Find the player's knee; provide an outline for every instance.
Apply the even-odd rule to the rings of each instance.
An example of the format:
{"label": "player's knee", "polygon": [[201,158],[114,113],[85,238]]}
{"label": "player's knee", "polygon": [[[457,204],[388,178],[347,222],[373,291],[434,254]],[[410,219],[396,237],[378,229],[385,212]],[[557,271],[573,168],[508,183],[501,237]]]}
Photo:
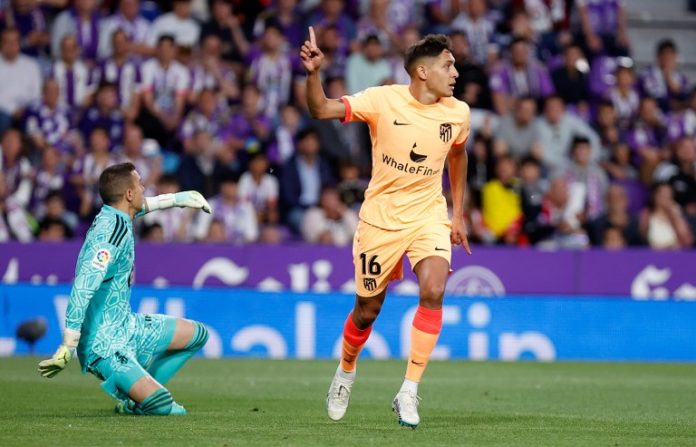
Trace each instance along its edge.
{"label": "player's knee", "polygon": [[198,322],[195,322],[195,328],[193,336],[191,341],[188,346],[188,350],[196,351],[200,350],[207,342],[209,338],[209,333],[206,326],[202,323]]}
{"label": "player's knee", "polygon": [[445,285],[438,283],[429,283],[421,287],[420,294],[420,299],[421,305],[431,308],[439,308],[442,303],[445,290]]}
{"label": "player's knee", "polygon": [[364,329],[368,327],[373,324],[380,312],[381,308],[381,303],[373,302],[371,303],[362,305],[357,308],[357,325],[360,329]]}

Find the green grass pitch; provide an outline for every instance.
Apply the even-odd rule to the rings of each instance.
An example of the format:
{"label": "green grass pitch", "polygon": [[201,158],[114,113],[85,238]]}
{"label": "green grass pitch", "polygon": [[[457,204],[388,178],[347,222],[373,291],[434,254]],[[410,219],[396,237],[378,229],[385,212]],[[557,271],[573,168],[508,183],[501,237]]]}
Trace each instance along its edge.
{"label": "green grass pitch", "polygon": [[431,362],[421,387],[421,424],[416,431],[399,427],[389,405],[402,380],[404,361],[359,361],[358,377],[346,418],[335,424],[325,414],[324,397],[336,365],[334,361],[209,360],[192,360],[169,385],[174,397],[189,410],[189,416],[177,418],[119,416],[112,413],[114,403],[99,387],[96,378],[81,375],[75,363],[53,380],[42,379],[36,372],[36,358],[0,358],[0,446],[31,445],[41,446],[76,445],[246,446],[250,445],[345,446],[438,446],[442,445],[471,446],[575,446],[696,445],[696,365],[671,364]]}

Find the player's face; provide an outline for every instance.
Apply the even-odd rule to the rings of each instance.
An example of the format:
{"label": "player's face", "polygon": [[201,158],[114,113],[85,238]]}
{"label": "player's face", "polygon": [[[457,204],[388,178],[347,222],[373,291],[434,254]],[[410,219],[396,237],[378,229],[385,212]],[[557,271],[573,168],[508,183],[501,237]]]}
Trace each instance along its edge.
{"label": "player's face", "polygon": [[453,95],[456,81],[458,73],[454,65],[455,60],[452,54],[448,50],[444,50],[437,58],[434,58],[428,69],[428,76],[426,82],[429,89],[439,97],[449,97]]}
{"label": "player's face", "polygon": [[142,179],[137,171],[132,171],[133,181],[133,188],[129,191],[131,191],[131,205],[136,212],[136,213],[142,210],[144,203],[144,191],[145,189],[142,183]]}

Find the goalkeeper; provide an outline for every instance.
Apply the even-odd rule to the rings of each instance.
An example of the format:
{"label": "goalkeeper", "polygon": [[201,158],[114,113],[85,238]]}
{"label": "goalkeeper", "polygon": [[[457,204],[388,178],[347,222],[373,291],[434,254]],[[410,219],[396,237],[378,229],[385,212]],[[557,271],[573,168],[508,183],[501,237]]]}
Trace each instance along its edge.
{"label": "goalkeeper", "polygon": [[79,254],[74,281],[66,313],[63,341],[51,359],[39,362],[39,371],[43,377],[51,378],[63,370],[75,355],[79,357],[83,373],[90,372],[102,381],[101,387],[117,401],[116,412],[143,415],[184,415],[187,411],[174,401],[170,393],[164,386],[188,360],[204,346],[208,338],[207,329],[202,323],[160,315],[145,315],[132,312],[130,302],[134,263],[134,244],[133,221],[135,217],[153,211],[177,206],[201,209],[210,214],[210,206],[199,192],[190,191],[145,198],[140,176],[131,162],[109,166],[99,177],[99,189],[104,205],[92,223]]}

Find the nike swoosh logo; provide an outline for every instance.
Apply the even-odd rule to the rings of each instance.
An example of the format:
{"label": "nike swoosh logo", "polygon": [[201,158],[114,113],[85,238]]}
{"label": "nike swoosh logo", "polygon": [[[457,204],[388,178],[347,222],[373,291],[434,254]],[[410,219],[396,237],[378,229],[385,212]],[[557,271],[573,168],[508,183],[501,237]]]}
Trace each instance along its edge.
{"label": "nike swoosh logo", "polygon": [[426,364],[423,362],[418,362],[411,360],[411,363],[417,366],[423,366]]}
{"label": "nike swoosh logo", "polygon": [[400,126],[410,125],[412,123],[399,122],[395,119],[393,122],[393,125]]}
{"label": "nike swoosh logo", "polygon": [[435,247],[435,251],[443,251],[447,252],[450,250],[444,249],[446,248]]}

